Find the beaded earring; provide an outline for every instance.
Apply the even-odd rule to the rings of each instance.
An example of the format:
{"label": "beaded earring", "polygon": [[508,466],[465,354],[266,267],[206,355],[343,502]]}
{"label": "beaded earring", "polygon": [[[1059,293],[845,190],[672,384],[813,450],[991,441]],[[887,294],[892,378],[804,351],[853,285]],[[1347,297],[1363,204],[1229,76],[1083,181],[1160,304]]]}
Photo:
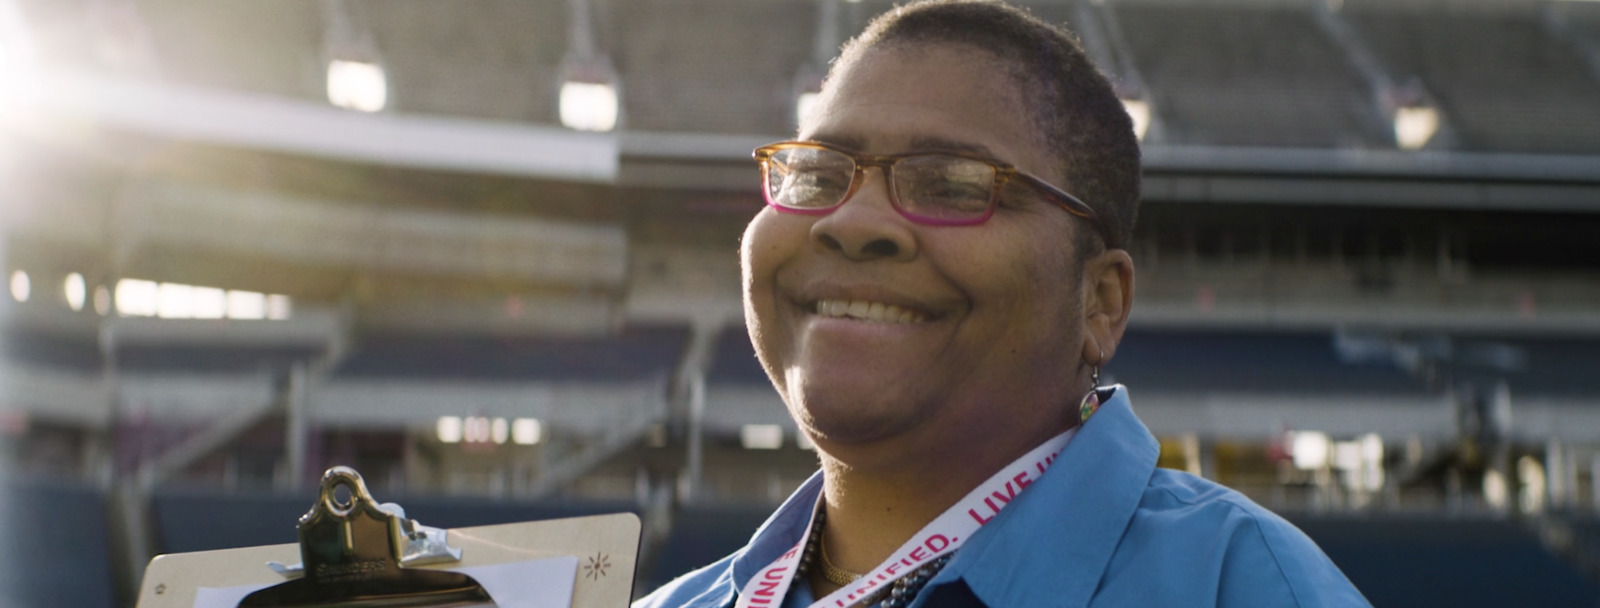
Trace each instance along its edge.
{"label": "beaded earring", "polygon": [[[1091,388],[1082,401],[1079,408],[1080,424],[1087,421],[1099,408],[1101,404],[1098,390],[1100,381],[1100,366],[1098,362],[1092,367],[1091,378]],[[1099,361],[1104,361],[1103,348],[1100,352]]]}

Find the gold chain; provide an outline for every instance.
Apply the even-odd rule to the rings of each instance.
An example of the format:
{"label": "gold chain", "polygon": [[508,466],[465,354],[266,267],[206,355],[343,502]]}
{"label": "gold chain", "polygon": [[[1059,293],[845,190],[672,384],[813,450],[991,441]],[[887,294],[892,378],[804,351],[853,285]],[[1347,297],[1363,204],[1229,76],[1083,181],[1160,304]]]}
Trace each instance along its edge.
{"label": "gold chain", "polygon": [[864,575],[844,570],[833,565],[827,555],[825,540],[819,539],[818,554],[821,559],[821,573],[824,579],[830,583],[841,587],[849,585]]}

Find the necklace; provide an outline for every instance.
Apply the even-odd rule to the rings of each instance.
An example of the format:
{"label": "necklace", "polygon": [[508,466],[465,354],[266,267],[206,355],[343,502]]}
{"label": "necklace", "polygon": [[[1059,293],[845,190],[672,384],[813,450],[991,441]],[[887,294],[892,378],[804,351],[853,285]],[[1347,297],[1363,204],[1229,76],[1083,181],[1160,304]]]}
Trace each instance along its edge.
{"label": "necklace", "polygon": [[851,584],[864,575],[844,570],[832,564],[828,556],[824,539],[819,534],[817,555],[821,558],[821,569],[820,573],[828,582],[841,587]]}
{"label": "necklace", "polygon": [[[864,599],[859,605],[870,606],[876,604],[881,608],[903,608],[909,605],[930,579],[946,565],[953,554],[945,554],[895,581],[891,586]],[[822,577],[829,583],[843,587],[851,584],[863,576],[834,566],[828,559],[823,542],[823,530],[825,526],[825,510],[819,508],[814,516],[814,522],[804,550],[802,559],[797,568],[797,576],[806,574],[814,564],[819,566]]]}

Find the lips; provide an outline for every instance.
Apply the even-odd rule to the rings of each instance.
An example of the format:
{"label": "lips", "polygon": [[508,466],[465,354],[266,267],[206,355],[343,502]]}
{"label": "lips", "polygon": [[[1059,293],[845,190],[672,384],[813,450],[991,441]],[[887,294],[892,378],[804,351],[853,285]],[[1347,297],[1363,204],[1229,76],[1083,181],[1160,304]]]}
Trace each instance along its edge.
{"label": "lips", "polygon": [[928,319],[922,313],[890,304],[860,300],[824,299],[816,302],[814,310],[818,315],[831,318],[843,318],[856,319],[871,322],[907,324],[924,322]]}

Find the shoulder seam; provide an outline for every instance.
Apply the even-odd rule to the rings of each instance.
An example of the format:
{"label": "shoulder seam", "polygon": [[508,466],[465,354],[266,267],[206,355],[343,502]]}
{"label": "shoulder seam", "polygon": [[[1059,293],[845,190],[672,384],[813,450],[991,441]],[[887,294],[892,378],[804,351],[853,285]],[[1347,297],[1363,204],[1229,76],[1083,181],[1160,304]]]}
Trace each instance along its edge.
{"label": "shoulder seam", "polygon": [[[1216,502],[1226,505],[1228,509],[1237,514],[1243,516],[1255,532],[1270,556],[1277,571],[1294,600],[1297,608],[1305,606],[1301,599],[1295,585],[1284,569],[1276,550],[1271,542],[1267,539],[1259,516],[1244,505],[1232,500],[1231,490],[1223,486],[1219,486],[1225,491],[1217,493]],[[1179,495],[1169,487],[1160,487],[1159,490],[1169,496],[1174,500],[1187,505],[1196,505],[1205,501],[1187,498]]]}
{"label": "shoulder seam", "polygon": [[1271,557],[1280,576],[1295,602],[1296,608],[1304,606],[1295,584],[1285,571],[1273,545],[1266,537],[1259,519],[1256,515],[1234,505],[1230,505],[1245,515]]}

